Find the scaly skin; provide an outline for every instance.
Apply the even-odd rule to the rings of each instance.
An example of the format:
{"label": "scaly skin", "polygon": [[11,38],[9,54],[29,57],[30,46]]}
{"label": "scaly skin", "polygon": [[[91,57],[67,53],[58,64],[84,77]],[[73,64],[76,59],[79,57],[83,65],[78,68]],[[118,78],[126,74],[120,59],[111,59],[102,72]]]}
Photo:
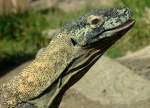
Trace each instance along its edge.
{"label": "scaly skin", "polygon": [[[1,87],[1,93],[5,93],[5,95],[3,94],[0,95],[4,97],[2,97],[0,98],[2,103],[1,104],[2,107],[15,107],[17,104],[18,103],[22,101],[27,101],[28,99],[36,97],[38,95],[51,85],[51,82],[54,82],[55,78],[60,76],[60,75],[67,65],[68,65],[72,58],[73,50],[72,44],[66,34],[66,36],[62,32],[57,38],[50,42],[52,43],[46,48],[44,52],[43,52],[28,66],[21,72],[7,83],[3,84]],[[62,35],[65,36],[65,37],[62,37]]]}
{"label": "scaly skin", "polygon": [[131,16],[129,9],[124,8],[112,9],[103,9],[95,10],[81,17],[74,22],[68,24],[61,29],[60,32],[55,35],[49,45],[41,51],[32,63],[24,69],[17,75],[13,77],[8,81],[0,86],[0,108],[10,108],[14,107],[21,108],[58,108],[60,102],[66,90],[80,79],[90,68],[106,50],[120,38],[133,26],[134,22]]}

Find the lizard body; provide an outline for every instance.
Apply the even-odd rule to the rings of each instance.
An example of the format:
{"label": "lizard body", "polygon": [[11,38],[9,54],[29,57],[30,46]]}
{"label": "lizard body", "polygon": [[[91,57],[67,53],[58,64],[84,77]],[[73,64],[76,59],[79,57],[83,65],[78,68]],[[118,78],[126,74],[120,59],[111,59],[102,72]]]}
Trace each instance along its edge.
{"label": "lizard body", "polygon": [[24,69],[17,75],[13,77],[8,81],[0,86],[0,107],[5,108],[17,107],[18,108],[48,108],[46,107],[54,108],[58,108],[60,102],[63,95],[66,90],[80,79],[90,68],[105,51],[120,38],[133,26],[134,22],[131,17],[131,13],[129,9],[125,8],[114,8],[110,9],[101,9],[95,10],[83,16],[71,23],[63,27],[52,39],[49,45],[41,51],[32,63]]}
{"label": "lizard body", "polygon": [[[45,90],[50,84],[52,82],[54,82],[55,74],[57,78],[69,63],[71,60],[72,55],[73,51],[73,48],[71,43],[67,42],[69,38],[66,36],[67,37],[62,37],[61,35],[56,38],[57,39],[52,40],[50,45],[46,48],[45,49],[34,61],[21,72],[7,83],[2,85],[1,93],[5,92],[8,96],[5,101],[4,96],[1,102],[4,101],[2,105],[4,108],[6,102],[9,102],[10,106],[8,107],[13,107],[14,104],[14,107],[17,103],[15,102],[21,102],[22,98],[25,101],[30,98],[34,98],[35,97]],[[47,61],[51,61],[50,63]],[[54,68],[55,66],[55,70]],[[6,104],[7,107],[7,103]]]}

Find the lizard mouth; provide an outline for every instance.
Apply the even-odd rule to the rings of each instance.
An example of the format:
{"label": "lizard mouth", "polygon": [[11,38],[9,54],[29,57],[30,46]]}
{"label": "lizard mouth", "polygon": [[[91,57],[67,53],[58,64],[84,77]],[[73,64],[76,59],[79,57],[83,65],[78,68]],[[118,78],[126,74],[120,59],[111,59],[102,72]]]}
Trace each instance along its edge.
{"label": "lizard mouth", "polygon": [[113,28],[109,29],[105,31],[104,31],[103,35],[104,33],[104,37],[102,37],[100,41],[104,39],[104,40],[107,39],[111,41],[111,39],[116,40],[117,38],[117,40],[123,36],[124,34],[130,30],[130,27],[131,29],[134,24],[135,24],[135,20],[131,19],[128,20],[122,24]]}
{"label": "lizard mouth", "polygon": [[[135,21],[132,19],[129,20],[122,24],[118,26],[107,30],[103,33],[102,32],[103,36],[102,35],[98,38],[101,38],[97,41],[95,41],[91,44],[86,46],[90,47],[93,47],[97,49],[101,49],[102,48],[107,49],[107,47],[108,47],[118,40],[120,38],[127,32],[128,32],[133,25],[134,25]],[[97,38],[99,35],[98,33]],[[106,48],[103,47],[106,46]]]}
{"label": "lizard mouth", "polygon": [[108,31],[115,32],[116,33],[124,31],[127,31],[134,25],[135,21],[136,20],[131,19],[122,24],[114,28],[107,30]]}

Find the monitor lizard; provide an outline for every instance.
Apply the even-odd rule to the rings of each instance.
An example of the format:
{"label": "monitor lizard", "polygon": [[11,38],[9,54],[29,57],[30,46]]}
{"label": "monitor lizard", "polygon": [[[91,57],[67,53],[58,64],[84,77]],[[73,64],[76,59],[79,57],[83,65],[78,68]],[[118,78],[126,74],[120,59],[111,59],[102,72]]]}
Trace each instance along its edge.
{"label": "monitor lizard", "polygon": [[55,34],[52,39],[48,46],[46,47],[38,53],[35,59],[26,67],[19,73],[15,76],[11,78],[11,79],[0,85],[0,108],[49,108],[58,108],[60,102],[66,90],[79,80],[90,68],[100,57],[103,53],[119,39],[133,26],[135,22],[132,16],[131,11],[127,8],[111,8],[109,9],[97,9],[90,12],[70,23],[65,25],[59,32]]}

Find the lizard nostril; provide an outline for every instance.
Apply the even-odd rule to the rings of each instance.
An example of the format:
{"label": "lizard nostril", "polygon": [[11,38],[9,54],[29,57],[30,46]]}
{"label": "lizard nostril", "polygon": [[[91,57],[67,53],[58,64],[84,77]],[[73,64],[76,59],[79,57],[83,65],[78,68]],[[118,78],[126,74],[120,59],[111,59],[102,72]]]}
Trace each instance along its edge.
{"label": "lizard nostril", "polygon": [[124,10],[124,14],[127,15],[131,15],[131,11],[127,8]]}
{"label": "lizard nostril", "polygon": [[128,14],[128,10],[126,8],[124,11],[125,14]]}

